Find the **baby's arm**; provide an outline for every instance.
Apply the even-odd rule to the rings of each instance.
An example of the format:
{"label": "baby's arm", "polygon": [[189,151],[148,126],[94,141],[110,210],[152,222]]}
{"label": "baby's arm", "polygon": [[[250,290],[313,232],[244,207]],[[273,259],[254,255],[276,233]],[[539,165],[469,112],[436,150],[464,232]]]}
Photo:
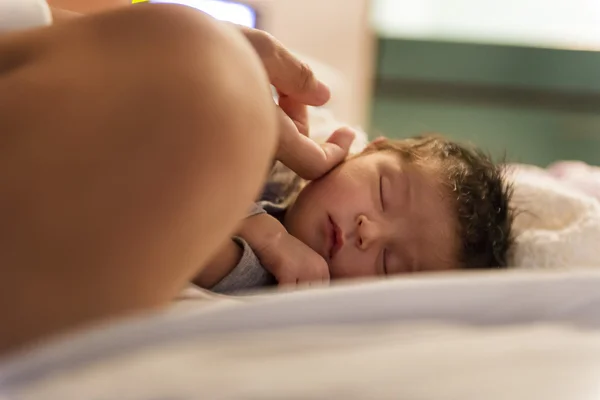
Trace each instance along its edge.
{"label": "baby's arm", "polygon": [[246,219],[238,235],[246,240],[259,259],[263,267],[275,277],[279,284],[293,284],[313,282],[324,282],[329,281],[329,269],[327,263],[322,257],[301,241],[288,233],[284,226],[273,216],[266,214],[262,214]]}
{"label": "baby's arm", "polygon": [[[243,243],[243,241],[235,238],[233,238],[225,243],[218,252],[202,271],[203,272],[192,281],[199,286],[207,289],[211,289],[220,282],[234,270],[243,261],[249,262],[248,258],[250,250],[247,243]],[[249,212],[248,217],[243,220],[235,235],[245,240],[249,225],[253,225],[257,218],[267,215],[263,209],[258,204],[253,204]],[[261,234],[264,232],[259,232],[256,234]]]}
{"label": "baby's arm", "polygon": [[243,254],[243,249],[233,240],[228,240],[211,261],[194,280],[195,284],[203,288],[211,288],[221,281],[226,276],[237,266],[241,259]]}
{"label": "baby's arm", "polygon": [[[246,217],[236,235],[246,242],[243,249],[240,244],[233,241],[229,242],[194,281],[199,286],[210,289],[220,282],[242,264],[252,264],[252,258],[262,274],[270,273],[276,278],[279,284],[292,284],[329,281],[329,270],[325,260],[301,241],[290,235],[279,221],[266,213]],[[242,271],[237,275],[243,275],[250,279],[260,280],[262,277],[251,277],[247,275],[257,275],[249,271]]]}
{"label": "baby's arm", "polygon": [[314,282],[324,282],[329,281],[329,268],[326,261],[318,254],[298,239],[288,233],[284,226],[275,218],[267,214],[261,214],[247,219],[242,226],[239,235],[246,240],[259,259],[263,267],[275,277],[280,285]]}
{"label": "baby's arm", "polygon": [[[281,235],[288,235],[286,230],[277,220],[266,213],[262,212],[248,217],[243,220],[235,235],[238,239],[234,238],[226,243],[212,260],[203,270],[201,274],[194,279],[194,283],[204,288],[211,289],[234,271],[238,267],[245,267],[240,264],[256,264],[256,268],[264,269],[273,274],[271,269],[265,267],[263,263],[257,258],[262,254],[272,254],[270,249],[274,249]],[[254,260],[242,260],[246,252],[252,252],[255,254],[246,254],[246,258],[248,259],[254,256]]]}

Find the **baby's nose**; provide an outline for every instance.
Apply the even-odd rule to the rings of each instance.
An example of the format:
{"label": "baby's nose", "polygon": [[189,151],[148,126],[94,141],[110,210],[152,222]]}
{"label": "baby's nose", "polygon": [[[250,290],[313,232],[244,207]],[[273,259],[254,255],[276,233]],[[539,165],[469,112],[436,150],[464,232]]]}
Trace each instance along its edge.
{"label": "baby's nose", "polygon": [[359,249],[363,250],[367,250],[371,246],[381,240],[382,236],[382,231],[376,222],[369,220],[366,216],[362,215],[357,218],[357,226],[356,245]]}

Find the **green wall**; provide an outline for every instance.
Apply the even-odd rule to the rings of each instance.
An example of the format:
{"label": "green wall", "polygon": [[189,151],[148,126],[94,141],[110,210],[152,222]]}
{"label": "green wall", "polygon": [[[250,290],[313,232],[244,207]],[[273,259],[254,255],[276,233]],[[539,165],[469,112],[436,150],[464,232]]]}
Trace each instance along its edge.
{"label": "green wall", "polygon": [[442,133],[454,139],[472,142],[499,156],[505,155],[509,160],[544,165],[560,159],[577,159],[600,165],[600,53],[594,52],[441,42],[389,39],[381,39],[379,45],[379,54],[375,95],[372,106],[371,133],[396,137],[404,137],[429,131]]}

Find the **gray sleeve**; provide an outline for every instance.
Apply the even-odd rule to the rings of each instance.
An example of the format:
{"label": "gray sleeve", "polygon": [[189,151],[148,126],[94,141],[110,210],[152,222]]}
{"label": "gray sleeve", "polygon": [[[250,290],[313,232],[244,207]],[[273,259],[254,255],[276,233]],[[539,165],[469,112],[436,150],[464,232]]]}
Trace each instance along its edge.
{"label": "gray sleeve", "polygon": [[233,240],[243,249],[243,253],[241,259],[233,270],[210,290],[217,293],[230,294],[237,292],[254,289],[275,284],[276,280],[261,264],[258,258],[245,240],[239,237],[234,237]]}
{"label": "gray sleeve", "polygon": [[[233,270],[218,283],[210,289],[214,292],[219,293],[229,294],[241,291],[253,289],[274,284],[275,280],[273,276],[264,269],[255,253],[244,239],[240,237],[234,237],[233,240],[243,251],[242,256],[240,260]],[[248,217],[265,213],[267,212],[257,203],[254,202],[248,213]]]}

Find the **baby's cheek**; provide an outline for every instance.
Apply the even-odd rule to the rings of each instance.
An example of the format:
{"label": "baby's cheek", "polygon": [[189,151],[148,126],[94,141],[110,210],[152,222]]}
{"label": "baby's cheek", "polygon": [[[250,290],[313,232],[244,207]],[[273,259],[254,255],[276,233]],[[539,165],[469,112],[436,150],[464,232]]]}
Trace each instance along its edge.
{"label": "baby's cheek", "polygon": [[360,176],[355,176],[358,174],[353,174],[346,171],[342,170],[336,173],[333,173],[316,182],[319,187],[320,191],[329,195],[345,195],[359,193],[363,189],[364,190],[366,179],[360,179]]}

